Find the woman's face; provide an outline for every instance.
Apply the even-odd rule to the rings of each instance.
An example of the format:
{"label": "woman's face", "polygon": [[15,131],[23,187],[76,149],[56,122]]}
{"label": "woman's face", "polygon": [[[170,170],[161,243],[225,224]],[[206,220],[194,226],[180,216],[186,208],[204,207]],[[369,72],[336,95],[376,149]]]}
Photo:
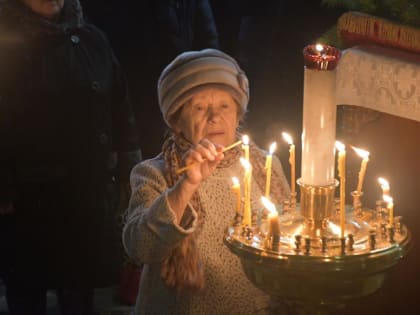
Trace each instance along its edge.
{"label": "woman's face", "polygon": [[175,124],[174,130],[183,134],[186,139],[196,145],[201,139],[206,138],[215,143],[226,146],[230,145],[235,141],[237,128],[239,123],[238,114],[238,106],[230,94],[221,89],[209,88],[196,93],[188,103],[182,107],[179,119]]}
{"label": "woman's face", "polygon": [[64,5],[64,0],[21,0],[23,4],[24,4],[28,7],[35,13],[44,17],[50,19],[57,17],[61,11]]}

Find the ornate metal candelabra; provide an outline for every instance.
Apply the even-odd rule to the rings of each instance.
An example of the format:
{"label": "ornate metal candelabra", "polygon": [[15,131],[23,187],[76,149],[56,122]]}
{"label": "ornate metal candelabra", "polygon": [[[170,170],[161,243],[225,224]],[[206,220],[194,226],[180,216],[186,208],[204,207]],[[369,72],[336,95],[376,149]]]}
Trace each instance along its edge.
{"label": "ornate metal candelabra", "polygon": [[362,208],[359,200],[357,209],[347,205],[344,238],[340,238],[340,215],[337,205],[338,201],[334,199],[335,185],[322,187],[318,186],[307,186],[300,184],[301,194],[301,203],[295,208],[290,208],[288,204],[294,204],[296,200],[288,200],[283,204],[280,219],[280,232],[278,236],[269,235],[268,231],[269,219],[262,219],[260,225],[255,225],[248,229],[240,225],[228,227],[224,241],[233,253],[240,257],[245,274],[253,284],[272,295],[288,300],[301,302],[310,309],[326,309],[347,303],[351,299],[366,296],[375,292],[382,286],[387,271],[396,264],[409,251],[411,238],[410,233],[397,216],[392,226],[388,224],[387,210],[379,200],[375,209]]}
{"label": "ornate metal candelabra", "polygon": [[[254,285],[272,295],[286,300],[302,302],[305,306],[313,311],[326,310],[330,307],[346,304],[350,300],[372,294],[382,286],[386,274],[407,252],[411,245],[411,234],[399,218],[389,213],[382,200],[377,201],[374,210],[364,207],[361,200],[362,192],[352,192],[352,205],[347,205],[344,210],[334,195],[338,184],[334,177],[334,163],[332,144],[335,139],[335,106],[334,99],[319,107],[317,102],[325,102],[325,95],[319,92],[321,88],[330,89],[330,95],[335,88],[334,70],[340,54],[332,47],[322,47],[315,52],[315,47],[310,46],[304,49],[306,66],[311,72],[305,73],[304,121],[302,167],[302,178],[298,180],[300,191],[300,204],[294,194],[280,206],[280,213],[274,235],[269,216],[264,216],[263,208],[258,210],[258,220],[253,220],[251,226],[244,226],[240,222],[227,228],[224,241],[230,250],[240,258],[245,274]],[[319,144],[319,134],[323,135],[324,143]],[[309,128],[322,128],[318,133]],[[320,112],[319,117],[315,117],[314,112]],[[324,130],[329,123],[331,130]],[[312,112],[309,106],[317,106]],[[315,138],[310,138],[310,134],[315,134]],[[343,224],[343,217],[341,211],[345,212]],[[324,162],[332,159],[332,169],[331,162]]]}

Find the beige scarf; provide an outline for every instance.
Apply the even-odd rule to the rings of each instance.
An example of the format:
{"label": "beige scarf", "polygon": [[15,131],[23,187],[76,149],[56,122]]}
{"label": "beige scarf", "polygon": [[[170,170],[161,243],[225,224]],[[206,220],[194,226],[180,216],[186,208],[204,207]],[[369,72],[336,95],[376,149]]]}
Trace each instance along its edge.
{"label": "beige scarf", "polygon": [[[191,205],[196,209],[198,216],[198,226],[195,232],[187,236],[171,253],[164,261],[162,266],[161,275],[167,285],[175,290],[178,294],[189,293],[197,293],[204,288],[205,284],[204,270],[199,258],[196,242],[196,240],[202,229],[206,217],[206,213],[201,204],[198,192],[195,192],[190,201]],[[176,174],[176,170],[182,166],[181,158],[189,148],[193,145],[183,137],[178,135],[173,135],[165,141],[163,148],[163,154],[165,162],[165,176],[170,188],[179,180],[180,176]],[[265,155],[254,143],[250,143],[250,156],[253,167],[253,176],[262,192],[264,191],[266,178],[264,169],[265,165]],[[280,181],[281,175],[275,168],[272,174],[272,195],[275,203],[280,203],[285,196],[284,187]],[[217,168],[225,168],[230,166],[239,159],[242,153],[240,145],[224,153],[224,159],[218,164]],[[187,226],[192,222],[193,218],[189,212],[185,211],[181,221],[181,226]]]}

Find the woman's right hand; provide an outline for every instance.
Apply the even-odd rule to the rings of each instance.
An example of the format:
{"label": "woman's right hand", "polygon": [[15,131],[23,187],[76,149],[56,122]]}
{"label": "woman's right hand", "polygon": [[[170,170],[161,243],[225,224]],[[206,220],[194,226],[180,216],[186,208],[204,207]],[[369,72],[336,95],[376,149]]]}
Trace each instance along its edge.
{"label": "woman's right hand", "polygon": [[185,173],[185,179],[189,184],[198,186],[200,183],[213,173],[219,163],[224,157],[222,150],[223,147],[219,145],[213,143],[207,139],[203,138],[198,144],[194,145],[191,149],[187,151],[183,158],[184,164],[190,166]]}

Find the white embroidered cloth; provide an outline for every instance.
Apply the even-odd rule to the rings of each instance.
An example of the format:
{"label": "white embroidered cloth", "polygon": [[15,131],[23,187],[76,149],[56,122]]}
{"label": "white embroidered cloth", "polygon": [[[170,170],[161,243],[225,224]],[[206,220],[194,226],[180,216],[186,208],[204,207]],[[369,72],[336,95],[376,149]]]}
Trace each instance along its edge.
{"label": "white embroidered cloth", "polygon": [[336,104],[355,105],[406,118],[413,120],[420,121],[420,55],[388,48],[373,46],[360,46],[344,50],[341,60],[337,69]]}

